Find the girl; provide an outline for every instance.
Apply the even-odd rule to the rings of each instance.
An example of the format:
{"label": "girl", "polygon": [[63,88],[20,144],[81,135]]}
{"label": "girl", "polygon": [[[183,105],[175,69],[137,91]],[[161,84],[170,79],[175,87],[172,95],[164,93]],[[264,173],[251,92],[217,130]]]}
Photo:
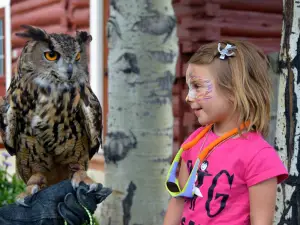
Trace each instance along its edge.
{"label": "girl", "polygon": [[[191,134],[178,152],[169,171],[166,186],[172,197],[169,204],[165,218],[164,225],[226,225],[272,225],[275,207],[277,184],[286,179],[288,175],[287,171],[273,147],[264,140],[268,130],[270,114],[270,98],[271,82],[268,73],[268,62],[264,54],[253,45],[247,42],[235,41],[225,41],[220,43],[211,43],[203,46],[191,57],[186,73],[186,80],[189,90],[186,100],[197,117],[201,127]],[[181,158],[178,180],[176,176],[176,169]]]}

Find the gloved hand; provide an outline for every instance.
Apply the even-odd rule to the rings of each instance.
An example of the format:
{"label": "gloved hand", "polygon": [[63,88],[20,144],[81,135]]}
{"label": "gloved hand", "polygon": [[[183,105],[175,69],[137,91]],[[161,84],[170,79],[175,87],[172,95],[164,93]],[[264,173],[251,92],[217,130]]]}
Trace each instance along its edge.
{"label": "gloved hand", "polygon": [[106,197],[112,193],[111,189],[103,187],[102,184],[98,184],[95,190],[89,191],[89,186],[81,182],[79,186],[76,190],[76,197],[73,193],[68,193],[65,197],[64,202],[60,202],[58,205],[58,210],[60,214],[66,221],[70,225],[81,225],[85,221],[91,221],[91,218],[88,218],[96,211],[97,205],[107,198]]}
{"label": "gloved hand", "polygon": [[103,187],[99,183],[96,189],[88,193],[88,186],[82,183],[79,186],[75,192],[72,186],[70,180],[66,180],[42,190],[31,196],[25,198],[24,203],[28,206],[23,206],[15,204],[11,204],[0,208],[0,225],[63,225],[65,219],[69,225],[82,225],[87,218],[88,220],[88,215],[82,205],[92,214],[94,213],[98,203],[101,203],[107,196],[111,194],[111,189]]}

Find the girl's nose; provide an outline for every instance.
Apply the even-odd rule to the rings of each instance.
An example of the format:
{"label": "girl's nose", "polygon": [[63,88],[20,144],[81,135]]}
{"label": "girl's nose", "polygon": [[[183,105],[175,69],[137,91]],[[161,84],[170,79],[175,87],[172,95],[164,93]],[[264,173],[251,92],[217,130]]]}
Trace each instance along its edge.
{"label": "girl's nose", "polygon": [[194,100],[198,97],[197,96],[196,90],[191,87],[190,86],[189,84],[189,89],[186,99],[187,104],[188,103],[192,103],[190,102],[196,101]]}
{"label": "girl's nose", "polygon": [[188,95],[187,95],[185,101],[190,104],[191,103],[195,100],[192,98]]}

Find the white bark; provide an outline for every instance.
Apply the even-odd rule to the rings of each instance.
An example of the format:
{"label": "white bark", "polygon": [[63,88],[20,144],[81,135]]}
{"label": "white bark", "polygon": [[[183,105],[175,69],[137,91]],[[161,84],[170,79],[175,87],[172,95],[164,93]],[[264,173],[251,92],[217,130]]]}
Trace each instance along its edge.
{"label": "white bark", "polygon": [[172,6],[171,0],[110,0],[110,16],[108,24],[109,38],[109,103],[108,126],[104,149],[106,164],[105,186],[113,187],[113,193],[104,201],[102,208],[101,225],[117,225],[142,224],[147,225],[162,224],[164,215],[169,197],[165,190],[164,183],[172,152],[173,130],[173,120],[171,96],[178,51],[176,31],[176,23]]}
{"label": "white bark", "polygon": [[300,94],[300,77],[298,77],[298,70],[300,67],[300,63],[299,59],[300,55],[300,41],[299,36],[300,2],[295,0],[284,0],[283,15],[284,15],[279,63],[280,74],[278,100],[277,124],[275,144],[281,158],[287,167],[289,171],[290,176],[288,180],[279,186],[278,191],[277,203],[275,219],[275,224],[281,225],[286,224],[291,224],[295,225],[300,224],[299,204],[300,202],[299,193],[299,172],[300,168],[299,165],[300,161],[298,156],[299,150],[299,142],[300,128],[299,124],[300,120],[299,115],[300,104],[299,100]]}

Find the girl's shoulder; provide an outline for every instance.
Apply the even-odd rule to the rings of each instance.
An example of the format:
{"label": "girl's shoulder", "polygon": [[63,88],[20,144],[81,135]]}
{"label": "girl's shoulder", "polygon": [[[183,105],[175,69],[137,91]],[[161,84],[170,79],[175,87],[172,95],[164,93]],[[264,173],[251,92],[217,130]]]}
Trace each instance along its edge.
{"label": "girl's shoulder", "polygon": [[252,149],[251,153],[252,152],[258,151],[261,149],[266,148],[273,148],[273,146],[269,143],[266,140],[260,133],[256,132],[249,132],[245,134],[244,134],[238,138],[237,137],[236,143],[237,143],[245,149]]}
{"label": "girl's shoulder", "polygon": [[276,176],[279,184],[288,177],[288,172],[285,166],[278,153],[275,149],[271,144],[267,142],[261,134],[254,132],[246,134],[246,138],[239,138],[239,147],[241,155],[240,159],[244,162],[245,168],[245,175],[248,186],[251,186],[258,183],[262,181]]}
{"label": "girl's shoulder", "polygon": [[250,160],[250,162],[253,158],[261,153],[266,154],[272,154],[277,153],[274,147],[269,143],[266,140],[260,133],[254,132],[249,132],[235,139],[231,139],[231,140],[224,143],[224,145],[236,154],[241,156],[241,158],[245,161]]}

